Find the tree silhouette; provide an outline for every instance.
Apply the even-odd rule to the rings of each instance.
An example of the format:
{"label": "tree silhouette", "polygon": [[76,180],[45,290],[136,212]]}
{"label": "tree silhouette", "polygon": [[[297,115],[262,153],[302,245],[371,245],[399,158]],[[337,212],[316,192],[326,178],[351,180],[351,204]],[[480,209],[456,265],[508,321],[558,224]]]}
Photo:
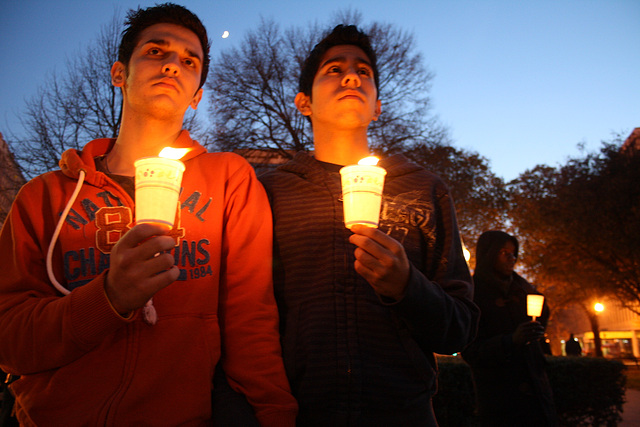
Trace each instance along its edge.
{"label": "tree silhouette", "polygon": [[620,151],[622,139],[618,135],[613,142],[604,143],[598,153],[590,153],[581,158],[572,159],[563,166],[556,168],[540,166],[521,175],[511,188],[512,217],[522,242],[522,263],[526,266],[528,274],[535,278],[558,308],[574,304],[582,307],[593,327],[597,327],[597,319],[592,309],[594,302],[605,296],[615,298],[625,307],[640,314],[640,249],[636,243],[640,231],[640,154]]}
{"label": "tree silhouette", "polygon": [[89,45],[84,52],[75,55],[66,61],[66,69],[62,72],[51,72],[43,85],[38,88],[36,95],[27,100],[25,110],[20,118],[25,134],[9,138],[12,149],[26,176],[30,178],[43,172],[56,168],[62,152],[69,148],[81,149],[89,140],[100,137],[114,137],[117,133],[120,122],[121,96],[118,88],[112,87],[109,70],[117,58],[117,46],[119,39],[119,21],[115,15],[110,23],[103,26],[95,42]]}
{"label": "tree silhouette", "polygon": [[[61,72],[51,72],[45,82],[37,91],[36,95],[27,100],[24,112],[20,118],[24,133],[17,135],[13,133],[6,138],[25,176],[31,178],[41,173],[57,168],[61,153],[70,148],[80,149],[93,138],[116,138],[120,126],[122,102],[121,90],[112,85],[110,75],[111,66],[117,59],[117,53],[123,21],[116,11],[110,22],[102,26],[97,38],[83,50],[75,54],[66,61],[66,69]],[[201,129],[194,113],[188,113],[185,119],[185,127],[194,133]]]}
{"label": "tree silhouette", "polygon": [[356,24],[372,37],[372,43],[377,53],[381,79],[379,96],[383,104],[381,117],[369,127],[370,146],[374,152],[381,154],[401,152],[417,144],[440,144],[448,142],[448,132],[430,112],[431,104],[429,93],[432,75],[424,66],[421,54],[416,52],[414,36],[391,24],[375,23],[364,26],[360,25],[361,17],[357,12],[347,11],[333,17],[333,23],[322,27],[317,24],[290,28],[283,32],[273,20],[262,20],[257,28],[247,34],[242,45],[222,52],[212,67],[212,74],[207,84],[212,96],[210,111],[211,121],[214,125],[213,137],[216,145],[223,150],[246,148],[275,150],[285,157],[291,157],[291,152],[312,149],[313,143],[309,121],[295,109],[293,99],[297,92],[299,71],[306,56],[317,42],[338,23]]}
{"label": "tree silhouette", "polygon": [[[475,242],[484,231],[495,229],[507,230],[509,222],[508,214],[509,208],[508,193],[505,183],[490,170],[488,160],[476,153],[458,149],[450,145],[420,144],[405,152],[410,159],[440,176],[449,187],[455,203],[460,232],[464,242],[473,255]],[[472,266],[475,264],[475,258],[472,254]]]}

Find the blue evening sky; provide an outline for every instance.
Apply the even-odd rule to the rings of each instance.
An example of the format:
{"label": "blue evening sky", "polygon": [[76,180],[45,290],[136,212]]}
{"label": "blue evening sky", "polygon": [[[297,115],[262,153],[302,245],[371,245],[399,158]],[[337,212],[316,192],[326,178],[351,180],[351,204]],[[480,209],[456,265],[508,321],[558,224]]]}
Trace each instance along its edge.
{"label": "blue evening sky", "polygon": [[[435,75],[432,85],[433,112],[450,128],[455,146],[477,152],[489,159],[493,171],[508,181],[538,164],[556,166],[565,162],[568,156],[579,156],[578,144],[583,142],[589,152],[598,149],[602,140],[610,140],[614,131],[629,134],[640,121],[640,0],[354,0],[338,1],[272,0],[184,0],[175,2],[187,6],[202,19],[213,41],[213,56],[226,47],[241,43],[246,32],[259,24],[261,16],[275,19],[282,27],[313,22],[325,23],[336,12],[349,8],[361,12],[365,23],[373,21],[390,22],[414,33],[425,63]],[[101,26],[109,22],[117,8],[123,13],[131,7],[154,5],[157,1],[135,0],[0,0],[0,133],[21,133],[18,117],[26,102],[54,71],[64,72],[66,60],[96,38]],[[225,29],[232,35],[226,39],[220,38]]]}

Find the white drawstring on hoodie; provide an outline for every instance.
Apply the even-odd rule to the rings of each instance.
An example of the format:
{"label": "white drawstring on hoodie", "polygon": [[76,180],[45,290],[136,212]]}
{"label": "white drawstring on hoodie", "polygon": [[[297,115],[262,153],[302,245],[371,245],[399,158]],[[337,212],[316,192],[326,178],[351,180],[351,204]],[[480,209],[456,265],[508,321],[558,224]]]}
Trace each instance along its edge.
{"label": "white drawstring on hoodie", "polygon": [[[46,261],[47,272],[50,280],[56,289],[64,295],[68,295],[70,291],[60,284],[57,280],[53,271],[52,264],[52,259],[54,247],[62,227],[70,210],[78,195],[85,179],[85,170],[80,170],[77,184],[75,189],[63,212],[59,221],[58,222],[50,243],[47,254]],[[157,315],[152,298],[145,304],[143,310],[144,320],[151,325],[155,325],[157,322]]]}

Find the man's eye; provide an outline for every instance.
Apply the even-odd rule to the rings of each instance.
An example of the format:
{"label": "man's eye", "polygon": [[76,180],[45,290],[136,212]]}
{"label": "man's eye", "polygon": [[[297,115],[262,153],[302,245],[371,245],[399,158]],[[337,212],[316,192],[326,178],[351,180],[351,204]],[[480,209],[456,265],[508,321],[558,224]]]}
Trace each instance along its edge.
{"label": "man's eye", "polygon": [[358,71],[359,74],[366,76],[370,76],[371,74],[371,70],[364,68]]}
{"label": "man's eye", "polygon": [[162,51],[158,48],[152,48],[148,51],[150,55],[159,55],[161,52]]}
{"label": "man's eye", "polygon": [[195,63],[192,59],[188,59],[188,58],[184,60],[184,62],[187,66],[192,67],[196,66],[195,65]]}
{"label": "man's eye", "polygon": [[340,67],[336,66],[330,66],[328,70],[329,73],[339,73],[340,71]]}

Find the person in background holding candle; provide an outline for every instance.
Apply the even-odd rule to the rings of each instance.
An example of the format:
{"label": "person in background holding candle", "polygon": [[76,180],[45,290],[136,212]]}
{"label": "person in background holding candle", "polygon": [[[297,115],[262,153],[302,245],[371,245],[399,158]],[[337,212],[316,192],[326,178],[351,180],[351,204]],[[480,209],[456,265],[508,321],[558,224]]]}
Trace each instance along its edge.
{"label": "person in background holding candle", "polygon": [[[190,425],[209,425],[212,415],[212,379],[217,362],[221,360],[232,387],[246,395],[261,426],[294,426],[298,406],[290,391],[281,357],[277,309],[273,295],[271,265],[272,226],[267,197],[248,162],[231,153],[209,153],[182,128],[184,113],[199,104],[209,64],[209,43],[204,26],[196,16],[181,6],[168,3],[145,9],[129,11],[117,61],[111,69],[112,84],[122,90],[122,124],[117,138],[92,140],[82,151],[70,150],[62,155],[61,170],[41,175],[24,186],[13,205],[0,236],[0,368],[21,377],[10,385],[15,393],[17,418],[23,425]],[[188,148],[176,221],[172,230],[151,224],[134,225],[134,160],[156,155],[165,147]],[[157,318],[140,313],[152,297]],[[54,249],[50,261],[45,256],[50,246]],[[59,223],[61,227],[59,238],[54,231]],[[62,213],[68,203],[71,211]]]}
{"label": "person in background holding candle", "polygon": [[298,110],[312,121],[315,154],[299,153],[290,162],[260,177],[270,199],[274,220],[274,286],[281,316],[281,331],[285,364],[293,392],[299,403],[298,426],[400,426],[436,426],[431,400],[436,387],[436,368],[434,352],[449,354],[459,351],[474,338],[479,311],[472,301],[471,277],[463,256],[454,207],[449,191],[438,177],[398,155],[382,159],[379,165],[387,170],[379,229],[355,224],[350,231],[344,223],[339,169],[370,155],[366,128],[381,114],[376,57],[368,37],[353,26],[339,25],[313,49],[304,63],[300,77],[300,91],[294,99]]}
{"label": "person in background holding candle", "polygon": [[478,239],[476,250],[476,266],[474,274],[475,293],[474,300],[481,310],[477,339],[461,353],[472,369],[480,418],[483,426],[556,426],[557,418],[550,384],[546,374],[546,363],[540,341],[544,336],[544,331],[549,315],[549,310],[545,302],[541,316],[534,321],[527,315],[527,294],[539,294],[532,285],[514,271],[519,246],[516,238],[502,231],[486,231]]}

